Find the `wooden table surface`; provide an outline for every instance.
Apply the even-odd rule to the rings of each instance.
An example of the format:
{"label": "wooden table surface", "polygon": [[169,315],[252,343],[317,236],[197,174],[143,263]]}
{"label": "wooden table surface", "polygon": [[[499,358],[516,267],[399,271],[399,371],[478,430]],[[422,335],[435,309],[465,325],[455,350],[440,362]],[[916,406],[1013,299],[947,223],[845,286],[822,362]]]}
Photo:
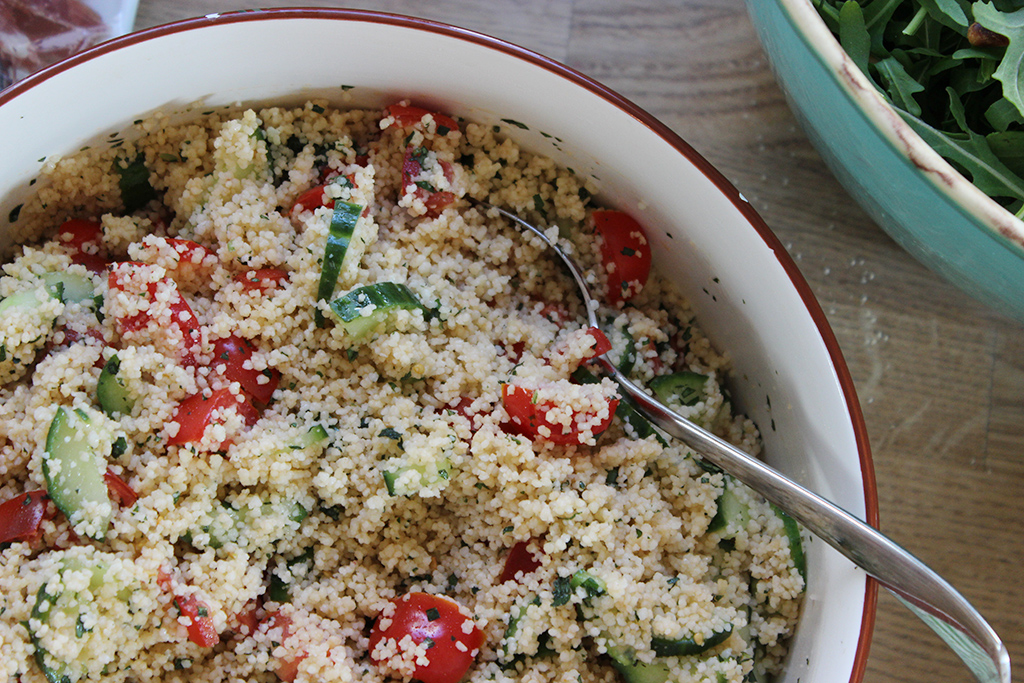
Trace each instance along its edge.
{"label": "wooden table surface", "polygon": [[[817,296],[839,340],[856,385],[867,422],[877,476],[882,530],[943,575],[977,607],[1002,637],[1019,666],[1013,680],[1024,679],[1024,327],[975,302],[912,259],[872,222],[834,179],[794,119],[774,79],[741,0],[380,0],[349,3],[345,6],[421,16],[484,32],[539,52],[579,70],[624,95],[674,129],[738,187],[785,244]],[[948,683],[973,680],[937,637],[883,590],[865,680],[871,682]],[[140,0],[136,29],[214,12],[251,8],[253,0]],[[275,6],[338,6],[333,2],[268,0]]]}

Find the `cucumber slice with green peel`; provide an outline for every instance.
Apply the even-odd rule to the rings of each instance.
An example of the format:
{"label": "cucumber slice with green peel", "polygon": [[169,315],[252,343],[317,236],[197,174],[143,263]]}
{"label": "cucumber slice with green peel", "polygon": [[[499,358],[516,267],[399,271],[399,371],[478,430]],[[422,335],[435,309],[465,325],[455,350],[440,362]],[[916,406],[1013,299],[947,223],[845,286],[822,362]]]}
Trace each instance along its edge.
{"label": "cucumber slice with green peel", "polygon": [[329,435],[327,431],[322,425],[316,424],[307,431],[295,444],[290,447],[293,449],[300,449],[305,448],[322,443],[328,439]]}
{"label": "cucumber slice with green peel", "polygon": [[51,295],[65,303],[77,303],[87,301],[93,301],[95,296],[94,284],[91,278],[84,275],[67,272],[48,272],[40,276]]}
{"label": "cucumber slice with green peel", "polygon": [[389,282],[381,282],[358,288],[331,302],[330,307],[339,318],[341,325],[354,341],[361,341],[368,337],[393,311],[404,309],[411,310],[424,308],[412,291],[404,284]]}
{"label": "cucumber slice with green peel", "polygon": [[288,577],[283,577],[276,571],[271,571],[268,593],[269,599],[275,602],[282,603],[291,602],[290,587],[297,579],[298,575],[307,574],[314,566],[313,548],[311,546],[302,554],[287,561],[285,571]]}
{"label": "cucumber slice with green peel", "polygon": [[[60,585],[51,593],[49,589],[49,581],[40,587],[28,621],[24,622],[35,650],[35,658],[49,683],[73,683],[88,676],[88,666],[93,654],[88,644],[73,658],[68,658],[65,648],[51,650],[46,647],[46,636],[51,633],[74,638],[76,642],[93,632],[96,612],[103,607],[95,602],[95,597],[110,579],[108,575],[110,567],[103,561],[87,561],[77,557],[65,557],[61,562],[58,572],[61,578]],[[63,587],[70,582],[64,579],[71,572],[87,572],[89,582],[81,591]],[[124,603],[129,602],[134,586],[124,584],[115,596]],[[103,636],[97,632],[92,637]]]}
{"label": "cucumber slice with green peel", "polygon": [[[628,376],[635,366],[637,358],[636,342],[626,325],[614,326],[613,321],[610,317],[605,320],[604,328],[608,333],[608,338],[612,345],[613,349],[609,356],[619,371]],[[613,350],[622,348],[621,354],[616,354]]]}
{"label": "cucumber slice with green peel", "polygon": [[105,538],[113,512],[104,475],[107,467],[106,459],[112,448],[114,437],[107,425],[105,416],[94,411],[83,409],[72,410],[62,406],[58,408],[49,430],[42,462],[43,473],[46,480],[48,494],[55,504],[66,516],[76,531],[97,540]]}
{"label": "cucumber slice with green peel", "polygon": [[129,391],[123,378],[119,376],[120,368],[120,360],[115,353],[106,361],[97,383],[97,396],[100,406],[107,415],[112,417],[119,414],[130,415],[137,399]]}
{"label": "cucumber slice with green peel", "polygon": [[717,533],[723,539],[731,539],[735,537],[739,530],[746,528],[750,517],[749,506],[737,496],[735,488],[741,485],[733,479],[727,476],[723,481],[724,489],[718,499],[716,513],[709,523],[708,532]]}
{"label": "cucumber slice with green peel", "polygon": [[607,652],[612,661],[613,665],[627,683],[667,683],[670,673],[668,665],[663,662],[653,662],[649,664],[644,664],[637,661],[631,649],[609,644]]}
{"label": "cucumber slice with green peel", "polygon": [[570,585],[574,590],[582,586],[588,598],[598,597],[606,593],[607,587],[604,581],[585,570],[580,569],[576,571],[570,578]]}
{"label": "cucumber slice with green peel", "polygon": [[[319,301],[329,300],[334,292],[356,224],[363,210],[362,206],[336,199],[326,244],[317,296]],[[318,327],[324,327],[327,323],[318,307],[315,312],[315,320]]]}
{"label": "cucumber slice with green peel", "polygon": [[800,575],[803,579],[806,587],[806,557],[804,552],[801,532],[798,523],[780,508],[773,504],[770,506],[783,522],[784,530],[789,543],[791,558],[795,567]]}
{"label": "cucumber slice with green peel", "polygon": [[709,650],[725,642],[732,633],[733,627],[730,623],[722,631],[716,631],[699,643],[692,637],[674,638],[667,638],[656,636],[652,637],[651,648],[658,657],[677,656],[686,656],[699,654]]}
{"label": "cucumber slice with green peel", "polygon": [[426,465],[407,465],[383,471],[383,476],[389,495],[394,496],[410,496],[418,493],[423,489],[450,479],[452,467],[451,462],[445,458],[437,462]]}
{"label": "cucumber slice with green peel", "polygon": [[708,376],[701,374],[687,371],[673,374],[659,376],[652,379],[649,386],[660,400],[670,406],[675,403],[685,406],[694,406],[703,398]]}
{"label": "cucumber slice with green peel", "polygon": [[[47,297],[40,297],[38,288],[18,292],[0,300],[0,315],[19,308],[33,308],[39,306],[47,300]],[[47,289],[48,296],[53,297],[52,293]]]}

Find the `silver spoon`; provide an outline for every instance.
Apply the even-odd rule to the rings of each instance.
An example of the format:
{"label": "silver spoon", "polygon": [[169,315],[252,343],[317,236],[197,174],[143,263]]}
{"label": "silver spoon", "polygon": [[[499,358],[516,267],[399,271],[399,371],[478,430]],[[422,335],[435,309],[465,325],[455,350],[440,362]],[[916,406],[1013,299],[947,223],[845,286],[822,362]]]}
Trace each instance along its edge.
{"label": "silver spoon", "polygon": [[[742,482],[787,513],[811,532],[829,544],[883,585],[939,635],[962,660],[980,683],[1011,683],[1009,653],[999,637],[978,612],[951,585],[905,550],[877,530],[825,499],[787,478],[767,465],[679,415],[651,396],[622,373],[605,354],[595,359],[648,420],[663,431],[685,443],[707,460]],[[600,328],[596,315],[597,303],[591,296],[580,267],[572,258],[538,228],[502,208],[470,198],[475,204],[499,214],[536,235],[561,258],[574,277],[586,308],[589,327]]]}

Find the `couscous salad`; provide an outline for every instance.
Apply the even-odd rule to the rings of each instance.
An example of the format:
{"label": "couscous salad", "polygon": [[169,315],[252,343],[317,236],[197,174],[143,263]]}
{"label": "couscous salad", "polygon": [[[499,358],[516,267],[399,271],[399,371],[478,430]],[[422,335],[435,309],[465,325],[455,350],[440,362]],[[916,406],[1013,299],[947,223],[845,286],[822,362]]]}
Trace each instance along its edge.
{"label": "couscous salad", "polygon": [[[298,108],[218,109],[176,124],[159,115],[136,122],[133,134],[46,164],[34,197],[10,217],[21,240],[0,278],[0,683],[75,683],[79,681],[519,681],[560,683],[766,680],[780,666],[797,619],[805,580],[799,533],[792,520],[651,427],[588,361],[601,352],[687,417],[756,455],[758,429],[734,409],[723,386],[729,363],[701,334],[684,299],[652,269],[643,225],[628,213],[595,206],[593,181],[518,147],[496,127],[479,125],[402,102],[381,110],[339,109],[312,102]],[[572,282],[546,248],[469,201],[473,196],[546,224],[587,268],[602,301],[603,332],[585,328]]]}

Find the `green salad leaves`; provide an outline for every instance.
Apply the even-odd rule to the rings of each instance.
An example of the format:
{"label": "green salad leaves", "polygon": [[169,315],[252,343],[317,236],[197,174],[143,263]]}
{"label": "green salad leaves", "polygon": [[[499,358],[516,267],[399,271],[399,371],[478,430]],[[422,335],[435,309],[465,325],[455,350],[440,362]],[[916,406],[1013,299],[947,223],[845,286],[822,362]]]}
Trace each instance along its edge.
{"label": "green salad leaves", "polygon": [[1024,218],[1024,8],[1018,0],[810,0],[850,57],[923,139],[983,191],[1017,215]]}

